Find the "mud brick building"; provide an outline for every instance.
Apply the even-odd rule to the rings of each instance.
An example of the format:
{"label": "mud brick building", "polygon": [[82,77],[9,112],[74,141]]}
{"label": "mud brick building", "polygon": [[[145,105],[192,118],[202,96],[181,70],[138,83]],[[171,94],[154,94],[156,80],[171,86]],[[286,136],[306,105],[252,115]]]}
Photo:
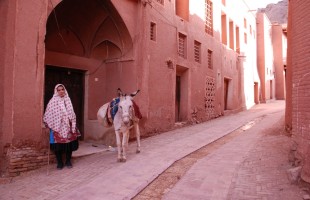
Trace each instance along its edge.
{"label": "mud brick building", "polygon": [[310,24],[309,16],[310,17],[309,9],[310,7],[310,2],[299,0],[293,1],[289,1],[288,30],[288,48],[287,71],[287,91],[286,114],[286,127],[292,131],[292,139],[297,143],[296,157],[301,163],[302,168],[301,177],[304,181],[310,183],[310,110],[309,106],[310,98],[310,50],[309,52],[310,39],[308,35],[310,32],[309,28]]}
{"label": "mud brick building", "polygon": [[255,15],[242,0],[227,1],[222,0],[52,0],[1,0],[0,5],[0,145],[1,174],[15,176],[22,172],[36,168],[46,163],[48,139],[42,125],[42,118],[46,104],[52,95],[54,86],[58,83],[63,83],[67,88],[77,115],[78,126],[82,133],[82,140],[93,140],[107,144],[114,143],[114,131],[100,126],[96,118],[98,108],[115,97],[117,87],[128,93],[140,89],[141,91],[135,99],[142,113],[141,128],[142,136],[172,129],[177,122],[192,123],[200,123],[227,114],[247,109],[258,103],[263,103],[276,98],[283,99],[285,87],[283,53],[286,47],[275,48],[274,42],[285,43],[285,37],[281,28],[273,32],[269,21],[263,14]]}

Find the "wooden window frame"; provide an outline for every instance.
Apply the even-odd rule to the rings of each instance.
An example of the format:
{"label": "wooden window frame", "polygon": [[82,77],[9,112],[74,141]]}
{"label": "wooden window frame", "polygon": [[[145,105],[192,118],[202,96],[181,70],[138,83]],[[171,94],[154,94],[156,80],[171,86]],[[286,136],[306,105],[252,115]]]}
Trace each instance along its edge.
{"label": "wooden window frame", "polygon": [[213,51],[209,49],[208,50],[208,67],[209,69],[213,69]]}
{"label": "wooden window frame", "polygon": [[194,58],[195,62],[200,63],[201,63],[201,43],[195,40],[194,43]]}
{"label": "wooden window frame", "polygon": [[178,54],[179,56],[185,58],[186,60],[187,56],[187,36],[185,34],[179,33],[178,36]]}
{"label": "wooden window frame", "polygon": [[155,41],[156,41],[157,31],[157,27],[156,23],[152,22],[150,22],[150,40]]}

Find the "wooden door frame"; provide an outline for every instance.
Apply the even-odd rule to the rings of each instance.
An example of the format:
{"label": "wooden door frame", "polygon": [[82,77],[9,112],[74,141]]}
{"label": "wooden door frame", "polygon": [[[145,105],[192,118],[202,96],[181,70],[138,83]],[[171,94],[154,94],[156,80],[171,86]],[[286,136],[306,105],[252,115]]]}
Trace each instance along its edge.
{"label": "wooden door frame", "polygon": [[[80,102],[79,100],[79,105],[74,105],[75,102],[71,99],[73,106],[79,106],[79,112],[75,109],[77,120],[77,125],[81,133],[80,141],[84,139],[84,108],[85,88],[85,71],[72,68],[61,67],[53,65],[45,65],[45,73],[44,94],[44,111],[47,104],[47,103],[52,96],[53,94],[54,86],[59,83],[56,79],[55,82],[53,86],[49,86],[53,88],[50,88],[47,92],[46,90],[47,85],[46,81],[48,73],[46,71],[51,70],[55,72],[60,72],[59,74],[66,72],[70,75],[71,73],[75,74],[79,74],[80,78],[82,79],[80,85],[82,89],[81,93],[82,93],[81,97],[79,96]],[[64,84],[70,96],[72,97],[73,92],[71,91],[71,87],[65,84]]]}

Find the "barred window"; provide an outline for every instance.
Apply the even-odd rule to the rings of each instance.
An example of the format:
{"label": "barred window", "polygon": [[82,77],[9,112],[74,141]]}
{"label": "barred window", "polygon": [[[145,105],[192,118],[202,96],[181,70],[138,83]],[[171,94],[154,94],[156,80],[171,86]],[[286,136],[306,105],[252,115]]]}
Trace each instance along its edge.
{"label": "barred window", "polygon": [[199,63],[201,63],[201,43],[197,41],[194,41],[194,60]]}
{"label": "barred window", "polygon": [[181,57],[185,58],[187,57],[186,52],[186,47],[187,49],[186,42],[187,42],[186,37],[184,34],[180,33],[179,34],[178,49],[178,55]]}
{"label": "barred window", "polygon": [[150,24],[150,39],[154,41],[156,41],[156,23],[152,22]]}
{"label": "barred window", "polygon": [[209,69],[213,69],[213,58],[212,54],[213,52],[212,51],[208,49],[208,67]]}
{"label": "barred window", "polygon": [[212,35],[213,37],[213,5],[211,0],[205,0],[205,31],[206,33]]}

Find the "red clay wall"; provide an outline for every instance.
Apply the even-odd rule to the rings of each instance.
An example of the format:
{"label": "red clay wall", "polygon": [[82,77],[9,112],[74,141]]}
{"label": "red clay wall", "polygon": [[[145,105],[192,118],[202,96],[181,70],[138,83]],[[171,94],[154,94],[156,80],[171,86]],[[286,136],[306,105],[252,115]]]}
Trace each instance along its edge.
{"label": "red clay wall", "polygon": [[[0,29],[0,46],[3,48],[0,48],[0,110],[0,157],[1,163],[4,163],[5,161],[3,153],[5,144],[9,143],[13,135],[6,133],[10,133],[12,129],[12,123],[11,119],[12,113],[12,103],[11,105],[12,97],[12,90],[6,91],[5,88],[12,88],[12,71],[9,70],[11,65],[13,67],[13,54],[14,50],[12,47],[14,44],[14,28],[15,15],[14,10],[16,3],[8,0],[3,0],[5,1],[0,1],[0,18],[3,20],[0,20],[0,27],[7,27]],[[0,171],[3,171],[3,165],[0,165]]]}
{"label": "red clay wall", "polygon": [[[1,1],[1,14],[2,22],[1,27],[6,27],[1,32],[0,38],[3,38],[1,52],[1,64],[4,71],[3,80],[2,78],[0,84],[4,91],[3,96],[1,95],[4,110],[0,113],[3,118],[1,132],[1,155],[5,159],[1,159],[1,169],[12,176],[20,174],[20,172],[39,167],[39,163],[30,164],[34,162],[43,162],[43,158],[38,158],[44,154],[46,159],[46,151],[47,141],[43,139],[42,128],[43,95],[44,53],[45,20],[46,16],[47,0],[39,3],[34,0],[28,1],[16,0],[14,1]],[[16,163],[16,159],[24,162]],[[34,152],[34,154],[29,154],[29,150]],[[42,147],[44,149],[42,155]]]}
{"label": "red clay wall", "polygon": [[285,54],[282,52],[286,50],[285,46],[283,46],[283,44],[285,37],[283,33],[282,26],[275,23],[272,27],[272,41],[274,57],[275,79],[275,99],[280,100],[284,100],[285,98],[285,79],[284,68],[283,55]]}
{"label": "red clay wall", "polygon": [[[273,51],[274,47],[272,41],[273,40],[272,27],[271,23],[267,16],[263,13],[257,13],[257,64],[260,80],[260,93],[259,95],[260,103],[266,103],[267,100],[275,99],[275,78],[274,71],[275,73],[274,58],[274,53]],[[282,51],[282,49],[278,48],[278,51]]]}
{"label": "red clay wall", "polygon": [[310,62],[309,58],[310,54],[309,48],[310,44],[310,37],[308,37],[310,33],[310,11],[309,13],[310,5],[310,1],[299,0],[289,1],[289,26],[288,33],[289,35],[288,40],[290,51],[289,58],[292,62],[289,62],[289,69],[292,73],[292,131],[294,140],[297,142],[298,146],[297,150],[301,158],[303,166],[301,176],[303,180],[310,182],[310,128],[309,124],[310,118],[310,67],[309,69]]}
{"label": "red clay wall", "polygon": [[[292,72],[293,74],[292,65],[292,58],[291,53],[292,49],[291,44],[292,46],[292,36],[291,31],[288,31],[287,34],[287,56],[286,75],[286,95],[285,114],[285,128],[289,133],[292,129],[292,83]],[[287,30],[290,30],[292,26],[292,12],[290,6],[288,8],[288,19]]]}

